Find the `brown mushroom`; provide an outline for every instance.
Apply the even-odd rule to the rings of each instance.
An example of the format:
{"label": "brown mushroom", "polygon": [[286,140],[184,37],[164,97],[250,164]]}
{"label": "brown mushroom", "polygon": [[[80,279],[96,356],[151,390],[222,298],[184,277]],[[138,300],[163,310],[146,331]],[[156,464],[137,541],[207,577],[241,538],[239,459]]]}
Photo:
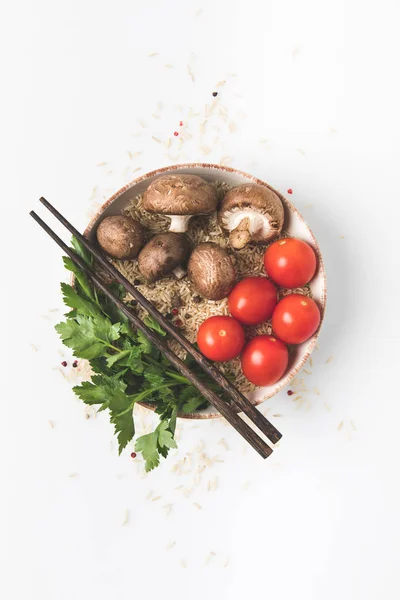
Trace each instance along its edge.
{"label": "brown mushroom", "polygon": [[117,215],[104,218],[98,227],[96,232],[98,243],[105,252],[112,257],[119,259],[129,259],[136,258],[145,241],[144,233],[140,224],[129,216]]}
{"label": "brown mushroom", "polygon": [[221,226],[230,233],[229,237],[232,248],[241,249],[250,242],[259,243],[267,243],[281,233],[284,220],[284,210],[280,198],[269,188],[255,184],[242,184],[230,190],[223,199],[219,210],[218,217]]}
{"label": "brown mushroom", "polygon": [[222,248],[216,244],[211,242],[206,242],[199,245],[195,248],[190,257],[188,265],[188,274],[191,281],[197,292],[202,296],[211,300],[219,300],[227,296],[230,292],[234,285],[236,277],[235,269],[227,252]]}
{"label": "brown mushroom", "polygon": [[213,213],[217,207],[217,197],[214,188],[207,182],[196,175],[180,174],[175,175],[166,175],[156,178],[149,186],[145,192],[143,198],[143,208],[152,213],[162,214],[170,216],[171,222],[169,230],[173,232],[186,232],[190,218],[194,215],[200,215]]}
{"label": "brown mushroom", "polygon": [[157,280],[172,274],[179,278],[185,276],[185,271],[181,266],[187,259],[190,249],[190,245],[188,239],[183,235],[170,232],[157,235],[148,242],[141,251],[138,258],[138,266],[141,273],[149,282],[153,282]]}

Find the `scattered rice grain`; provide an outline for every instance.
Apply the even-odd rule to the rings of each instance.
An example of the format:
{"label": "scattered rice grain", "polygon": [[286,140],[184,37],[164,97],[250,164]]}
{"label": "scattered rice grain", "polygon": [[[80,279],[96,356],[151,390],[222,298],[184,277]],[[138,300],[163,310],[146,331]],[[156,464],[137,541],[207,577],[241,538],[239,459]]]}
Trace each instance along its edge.
{"label": "scattered rice grain", "polygon": [[188,63],[187,65],[187,72],[193,83],[195,82],[195,78],[192,70],[190,65]]}
{"label": "scattered rice grain", "polygon": [[181,558],[180,563],[182,567],[182,568],[186,568],[187,566],[186,562],[183,558],[182,560]]}
{"label": "scattered rice grain", "polygon": [[333,359],[333,355],[331,355],[331,357],[330,355],[326,361],[326,363],[330,363]]}
{"label": "scattered rice grain", "polygon": [[162,496],[157,496],[153,498],[152,497],[152,502],[158,501],[161,497]]}
{"label": "scattered rice grain", "polygon": [[174,506],[170,503],[171,504],[168,504],[163,507],[166,511],[166,516],[169,516],[172,510],[172,506]]}
{"label": "scattered rice grain", "polygon": [[210,154],[212,150],[211,149],[210,147],[206,146],[200,146],[200,148],[203,154],[206,155]]}
{"label": "scattered rice grain", "polygon": [[207,557],[205,561],[205,565],[209,564],[209,563],[212,559],[212,558],[216,556],[216,553],[212,551],[211,550]]}
{"label": "scattered rice grain", "polygon": [[316,395],[320,395],[320,392],[318,388],[316,387],[314,387],[313,390]]}
{"label": "scattered rice grain", "polygon": [[312,375],[312,372],[306,369],[303,369],[304,372],[309,375]]}
{"label": "scattered rice grain", "polygon": [[194,501],[193,505],[200,510],[202,509],[202,507],[199,503],[195,502]]}
{"label": "scattered rice grain", "polygon": [[229,450],[229,447],[225,439],[223,438],[221,438],[218,443],[218,444],[222,445],[225,449],[225,450]]}
{"label": "scattered rice grain", "polygon": [[297,57],[300,51],[300,46],[297,45],[293,50],[292,53],[292,57],[293,59]]}
{"label": "scattered rice grain", "polygon": [[122,526],[126,526],[124,525],[128,524],[130,515],[129,509],[126,509],[124,519],[122,523]]}
{"label": "scattered rice grain", "polygon": [[48,420],[48,423],[51,429],[54,429],[55,425],[53,421],[52,420]]}
{"label": "scattered rice grain", "polygon": [[339,432],[342,428],[344,424],[344,423],[343,419],[339,424],[337,429],[338,429]]}
{"label": "scattered rice grain", "polygon": [[74,472],[69,474],[69,478],[75,478],[79,475],[78,474],[77,472]]}
{"label": "scattered rice grain", "polygon": [[152,139],[155,141],[160,144],[162,143],[160,139],[154,136],[152,136]]}
{"label": "scattered rice grain", "polygon": [[173,542],[169,542],[166,546],[166,550],[167,548],[168,550],[173,548],[176,544],[176,541],[171,541]]}
{"label": "scattered rice grain", "polygon": [[350,423],[354,431],[358,430],[356,428],[356,426],[353,420],[350,420]]}
{"label": "scattered rice grain", "polygon": [[159,53],[157,52],[153,52],[147,55],[149,56],[147,57],[151,58],[157,56],[158,56]]}

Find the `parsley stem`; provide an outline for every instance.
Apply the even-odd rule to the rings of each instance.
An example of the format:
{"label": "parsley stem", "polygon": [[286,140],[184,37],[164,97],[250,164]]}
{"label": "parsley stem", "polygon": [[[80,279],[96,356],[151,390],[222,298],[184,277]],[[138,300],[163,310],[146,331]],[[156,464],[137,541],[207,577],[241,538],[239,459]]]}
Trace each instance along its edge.
{"label": "parsley stem", "polygon": [[118,417],[122,416],[132,410],[135,404],[136,403],[142,401],[146,396],[150,395],[154,392],[163,389],[168,388],[179,385],[182,385],[187,382],[172,381],[174,382],[166,383],[154,388],[150,388],[139,393],[134,396],[134,400],[131,403],[128,408],[121,412],[116,415]]}
{"label": "parsley stem", "polygon": [[119,348],[111,344],[107,344],[108,346],[114,350],[119,353],[123,351]]}

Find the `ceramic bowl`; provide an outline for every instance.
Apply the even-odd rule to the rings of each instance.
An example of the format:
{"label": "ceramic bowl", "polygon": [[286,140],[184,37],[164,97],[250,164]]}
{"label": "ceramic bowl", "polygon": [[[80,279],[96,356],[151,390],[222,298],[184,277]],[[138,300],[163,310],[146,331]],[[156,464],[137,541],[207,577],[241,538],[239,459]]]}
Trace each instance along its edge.
{"label": "ceramic bowl", "polygon": [[[321,311],[321,324],[316,333],[304,343],[297,346],[291,354],[288,369],[284,376],[278,382],[271,386],[259,388],[249,395],[249,399],[256,405],[271,397],[288,385],[305,364],[315,346],[323,319],[326,305],[326,276],[322,256],[317,242],[312,232],[296,207],[280,193],[263,181],[246,173],[229,167],[202,163],[175,165],[159,169],[141,176],[124,186],[110,198],[104,204],[87,227],[85,235],[94,242],[96,228],[100,221],[107,216],[119,214],[137,195],[142,193],[155,178],[161,175],[176,173],[184,173],[198,175],[209,181],[214,182],[222,181],[234,186],[245,183],[255,183],[269,188],[277,194],[283,203],[285,214],[285,229],[291,236],[304,240],[312,246],[318,258],[318,265],[316,274],[310,283],[312,294]],[[181,414],[181,418],[199,419],[219,417],[220,413],[212,406],[204,410],[190,414]],[[148,408],[152,409],[152,405],[144,404]]]}

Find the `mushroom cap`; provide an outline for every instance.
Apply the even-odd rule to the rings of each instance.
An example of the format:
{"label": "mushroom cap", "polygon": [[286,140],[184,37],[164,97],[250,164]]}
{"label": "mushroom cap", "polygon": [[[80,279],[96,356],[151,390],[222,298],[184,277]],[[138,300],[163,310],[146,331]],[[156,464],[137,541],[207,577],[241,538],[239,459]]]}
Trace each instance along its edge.
{"label": "mushroom cap", "polygon": [[96,234],[98,242],[102,249],[110,256],[119,259],[130,259],[135,258],[138,254],[145,241],[144,232],[139,222],[128,216],[118,215],[103,218],[97,229]]}
{"label": "mushroom cap", "polygon": [[141,251],[138,258],[138,266],[141,273],[150,283],[169,275],[172,271],[186,260],[190,250],[190,245],[188,239],[183,235],[170,232],[166,232],[155,236],[147,243]]}
{"label": "mushroom cap", "polygon": [[210,242],[206,242],[198,245],[191,254],[188,265],[188,274],[191,281],[197,292],[204,297],[213,300],[218,300],[227,296],[233,287],[236,279],[236,273],[230,257],[226,250],[214,243]]}
{"label": "mushroom cap", "polygon": [[268,188],[257,184],[247,183],[233,188],[227,192],[222,201],[218,214],[219,222],[224,229],[230,231],[239,225],[240,221],[248,216],[251,218],[252,213],[257,213],[261,216],[254,232],[251,237],[251,241],[256,242],[267,242],[280,234],[283,226],[284,218],[284,209],[281,201],[277,194]]}
{"label": "mushroom cap", "polygon": [[193,215],[208,214],[214,212],[217,207],[217,196],[213,187],[203,179],[195,175],[181,174],[174,175],[166,175],[156,178],[149,186],[145,192],[143,198],[143,208],[148,211],[154,213],[170,215]]}

